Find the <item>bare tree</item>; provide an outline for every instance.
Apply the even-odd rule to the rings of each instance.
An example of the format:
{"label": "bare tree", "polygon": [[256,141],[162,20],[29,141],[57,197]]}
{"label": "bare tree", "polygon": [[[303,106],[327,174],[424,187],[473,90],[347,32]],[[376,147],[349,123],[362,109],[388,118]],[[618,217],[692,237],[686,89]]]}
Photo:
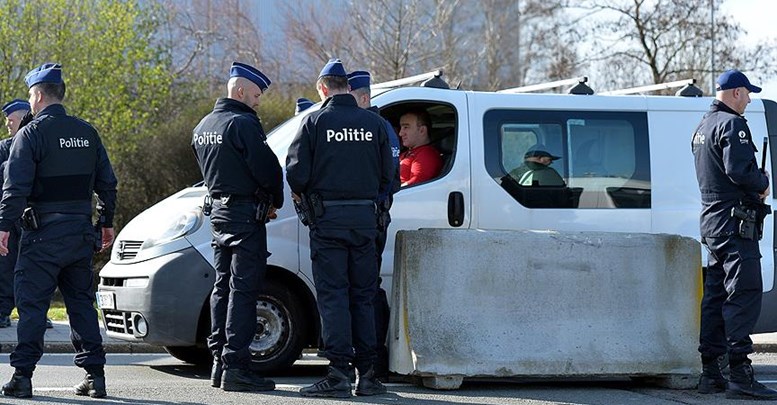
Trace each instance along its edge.
{"label": "bare tree", "polygon": [[[749,48],[738,41],[745,31],[732,18],[721,14],[716,1],[702,2],[695,0],[590,0],[581,8],[598,12],[597,22],[591,25],[589,32],[592,40],[594,52],[589,59],[594,66],[600,67],[609,77],[610,84],[623,85],[639,85],[649,81],[659,83],[693,77],[700,80],[711,81],[710,77],[720,71],[713,71],[710,58],[714,51],[717,66],[733,67],[762,74],[776,72],[775,63],[777,50],[761,45]],[[717,17],[713,26],[710,21],[711,6]]]}

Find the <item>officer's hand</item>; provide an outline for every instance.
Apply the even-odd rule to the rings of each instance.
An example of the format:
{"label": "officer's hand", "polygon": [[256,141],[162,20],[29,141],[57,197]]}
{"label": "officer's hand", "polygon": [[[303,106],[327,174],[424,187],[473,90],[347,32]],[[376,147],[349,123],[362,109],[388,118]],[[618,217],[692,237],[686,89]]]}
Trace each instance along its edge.
{"label": "officer's hand", "polygon": [[272,220],[277,218],[277,209],[274,207],[270,207],[267,218],[269,219],[267,220]]}
{"label": "officer's hand", "polygon": [[6,256],[9,252],[8,248],[9,232],[7,231],[0,231],[0,256]]}
{"label": "officer's hand", "polygon": [[100,252],[102,252],[109,248],[114,243],[115,233],[114,228],[102,228],[102,246]]}
{"label": "officer's hand", "polygon": [[296,193],[292,192],[291,195],[293,200],[298,203],[302,200],[301,199]]}

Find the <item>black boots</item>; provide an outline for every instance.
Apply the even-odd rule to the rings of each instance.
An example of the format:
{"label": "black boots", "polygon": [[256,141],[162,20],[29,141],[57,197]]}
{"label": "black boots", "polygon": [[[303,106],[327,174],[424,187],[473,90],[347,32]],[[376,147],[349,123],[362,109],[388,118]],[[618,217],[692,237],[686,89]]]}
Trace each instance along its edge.
{"label": "black boots", "polygon": [[221,386],[223,370],[223,366],[221,360],[218,358],[214,358],[212,365],[210,380],[211,380],[211,386],[217,388]]}
{"label": "black boots", "polygon": [[348,375],[348,370],[333,366],[329,366],[327,376],[318,382],[310,386],[300,389],[300,395],[308,397],[322,397],[345,398],[351,397],[351,384]]}
{"label": "black boots", "polygon": [[18,373],[14,373],[10,381],[2,386],[2,394],[6,396],[10,396],[18,398],[32,398],[32,387],[31,378]]}
{"label": "black boots", "polygon": [[238,369],[227,369],[223,371],[221,379],[221,388],[225,391],[269,391],[274,390],[275,386],[274,381],[263,378],[250,370]]}
{"label": "black boots", "polygon": [[355,393],[358,396],[368,396],[382,394],[387,392],[386,388],[378,379],[375,372],[375,367],[370,367],[368,371],[364,374],[360,373]]}
{"label": "black boots", "polygon": [[730,363],[730,379],[727,386],[725,395],[727,399],[773,400],[777,398],[777,391],[767,387],[755,380],[753,370],[749,359],[742,363],[738,364]]}
{"label": "black boots", "polygon": [[102,398],[106,397],[106,384],[104,374],[103,376],[99,376],[87,373],[81,383],[74,387],[74,391],[76,395],[85,396],[89,396],[93,398]]}
{"label": "black boots", "polygon": [[719,363],[716,358],[709,361],[703,361],[703,369],[700,378],[697,390],[699,393],[704,394],[720,393],[725,391],[726,387],[727,381],[723,376],[720,369]]}

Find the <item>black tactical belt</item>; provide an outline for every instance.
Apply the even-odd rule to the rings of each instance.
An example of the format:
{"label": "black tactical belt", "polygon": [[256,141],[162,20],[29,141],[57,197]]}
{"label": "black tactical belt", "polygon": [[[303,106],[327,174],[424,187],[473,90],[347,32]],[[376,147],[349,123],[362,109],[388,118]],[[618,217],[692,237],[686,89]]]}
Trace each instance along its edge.
{"label": "black tactical belt", "polygon": [[373,205],[376,203],[372,200],[328,200],[323,202],[324,207],[333,206],[349,206],[347,205],[360,206]]}

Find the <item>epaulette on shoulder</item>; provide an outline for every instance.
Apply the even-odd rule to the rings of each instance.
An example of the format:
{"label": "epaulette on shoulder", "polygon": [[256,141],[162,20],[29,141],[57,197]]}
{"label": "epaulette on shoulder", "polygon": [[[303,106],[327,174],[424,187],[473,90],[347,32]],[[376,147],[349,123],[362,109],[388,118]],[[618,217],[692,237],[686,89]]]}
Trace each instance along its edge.
{"label": "epaulette on shoulder", "polygon": [[88,126],[94,129],[94,127],[92,124],[85,120],[77,116],[72,115],[71,117]]}

